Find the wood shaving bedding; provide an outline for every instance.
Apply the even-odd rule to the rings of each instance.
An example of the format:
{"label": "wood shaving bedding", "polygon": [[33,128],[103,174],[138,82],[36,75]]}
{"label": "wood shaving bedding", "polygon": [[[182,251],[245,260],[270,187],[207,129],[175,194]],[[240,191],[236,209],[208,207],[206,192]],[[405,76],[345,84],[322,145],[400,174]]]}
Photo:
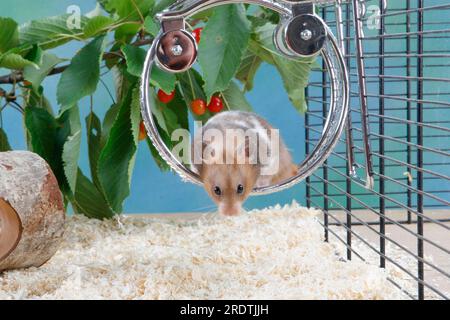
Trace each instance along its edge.
{"label": "wood shaving bedding", "polygon": [[[417,259],[412,255],[399,247],[390,241],[386,241],[385,246],[385,250],[387,257],[385,263],[386,272],[392,283],[396,283],[404,291],[408,293],[407,296],[413,299],[418,299],[417,290],[417,281],[415,278],[418,273],[418,266]],[[353,235],[352,243],[353,255],[354,259],[359,259],[355,253],[358,253],[368,264],[375,265],[380,265],[379,245],[373,243],[360,234],[357,229],[356,232],[365,241],[361,241]],[[330,227],[334,234],[330,232],[330,242],[336,243],[343,243],[336,238],[346,239],[346,231],[343,227],[335,226]],[[434,279],[427,278],[427,274],[425,274],[425,278],[428,284],[440,291],[446,295],[450,295],[444,283],[440,283],[438,278]],[[430,300],[440,300],[443,298],[425,285],[425,299]],[[343,245],[337,245],[336,250],[341,257],[346,257],[347,253],[347,247]],[[430,272],[434,270],[431,266],[424,264],[424,272]],[[425,254],[424,259],[433,264],[433,257]],[[387,232],[386,236],[391,236]],[[369,245],[373,247],[370,250]]]}
{"label": "wood shaving bedding", "polygon": [[[359,261],[345,262],[338,253],[336,245],[323,242],[323,230],[316,218],[320,211],[304,209],[294,202],[292,205],[280,206],[251,212],[240,217],[226,218],[215,215],[206,215],[196,220],[175,222],[142,217],[121,217],[120,221],[98,221],[79,216],[70,218],[63,245],[56,255],[43,267],[17,271],[11,271],[0,274],[0,299],[401,299],[406,297],[387,280],[387,271]],[[368,250],[361,246],[360,250]]]}

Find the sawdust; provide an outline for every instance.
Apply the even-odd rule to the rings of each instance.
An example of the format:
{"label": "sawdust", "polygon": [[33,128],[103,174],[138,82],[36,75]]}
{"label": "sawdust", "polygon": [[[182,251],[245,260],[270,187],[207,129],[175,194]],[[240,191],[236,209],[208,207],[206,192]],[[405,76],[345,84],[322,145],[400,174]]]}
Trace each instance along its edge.
{"label": "sawdust", "polygon": [[[176,222],[135,216],[109,221],[97,221],[78,216],[70,218],[63,245],[56,255],[41,268],[6,272],[0,275],[0,299],[401,299],[406,297],[388,281],[389,271],[380,269],[376,266],[359,261],[348,262],[343,259],[337,243],[331,244],[323,242],[323,229],[317,221],[318,211],[305,209],[294,203],[289,206],[278,206],[250,213],[236,218],[225,218],[215,215],[205,215],[196,220]],[[360,250],[368,250],[361,246]]]}

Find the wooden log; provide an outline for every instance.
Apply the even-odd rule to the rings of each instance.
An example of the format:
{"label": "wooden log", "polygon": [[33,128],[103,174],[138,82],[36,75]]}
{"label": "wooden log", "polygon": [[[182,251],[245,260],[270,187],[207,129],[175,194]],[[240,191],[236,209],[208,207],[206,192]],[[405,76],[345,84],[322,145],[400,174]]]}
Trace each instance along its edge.
{"label": "wooden log", "polygon": [[49,260],[56,252],[61,242],[64,233],[65,213],[62,197],[56,178],[47,163],[40,157],[34,153],[22,151],[0,153],[0,271],[31,267],[39,267]]}

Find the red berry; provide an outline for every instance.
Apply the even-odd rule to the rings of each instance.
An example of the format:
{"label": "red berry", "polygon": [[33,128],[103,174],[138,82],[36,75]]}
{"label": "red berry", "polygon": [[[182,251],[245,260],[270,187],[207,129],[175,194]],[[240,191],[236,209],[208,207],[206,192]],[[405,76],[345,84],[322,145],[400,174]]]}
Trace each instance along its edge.
{"label": "red berry", "polygon": [[166,104],[171,102],[174,99],[175,95],[175,91],[173,91],[169,94],[165,93],[164,91],[160,89],[157,94],[158,96],[159,101]]}
{"label": "red berry", "polygon": [[197,99],[191,102],[191,106],[193,113],[197,115],[201,115],[205,114],[206,110],[206,103],[204,100],[200,99]]}
{"label": "red berry", "polygon": [[194,29],[192,33],[197,43],[198,45],[201,39],[201,35],[203,28],[198,28]]}
{"label": "red berry", "polygon": [[216,96],[212,96],[211,100],[207,107],[209,111],[214,112],[212,113],[217,113],[223,110],[223,103],[220,97]]}
{"label": "red berry", "polygon": [[148,137],[147,136],[145,125],[143,121],[140,122],[139,140],[140,141],[144,140]]}

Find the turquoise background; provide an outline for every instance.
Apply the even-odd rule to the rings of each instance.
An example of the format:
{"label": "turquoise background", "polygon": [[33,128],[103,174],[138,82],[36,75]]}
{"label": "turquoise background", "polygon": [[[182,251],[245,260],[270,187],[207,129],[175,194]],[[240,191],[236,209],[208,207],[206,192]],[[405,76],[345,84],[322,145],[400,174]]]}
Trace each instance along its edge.
{"label": "turquoise background", "polygon": [[[214,209],[213,204],[202,188],[181,181],[179,177],[172,173],[161,173],[151,157],[148,147],[145,142],[140,144],[132,184],[131,195],[126,201],[124,211],[128,213],[159,213],[205,211],[210,211]],[[248,94],[248,98],[254,109],[276,127],[281,129],[281,134],[285,139],[286,144],[291,148],[297,162],[304,158],[304,140],[303,117],[291,105],[284,91],[281,79],[275,69],[269,66],[264,66],[259,70],[255,83],[255,89]],[[95,8],[95,0],[48,0],[44,1],[24,0],[1,0],[1,8],[0,15],[13,18],[20,24],[35,19],[66,13],[67,8],[72,5],[80,6],[82,14],[86,14]],[[251,197],[245,205],[246,209],[259,208],[280,203],[289,203],[294,199],[302,203],[304,202],[305,186],[301,183],[295,187],[282,192],[266,196]],[[26,149],[22,126],[22,119],[20,114],[9,108],[3,112],[3,123],[13,149]],[[101,118],[112,103],[104,87],[100,83],[98,89],[94,96],[94,110]],[[51,102],[56,111],[56,87],[60,76],[53,76],[46,79],[44,83],[45,93]],[[71,58],[81,45],[75,42],[53,50],[60,58]],[[88,173],[87,145],[84,137],[80,162],[83,172]],[[80,102],[81,115],[82,119],[89,113],[89,99],[85,99]],[[111,78],[107,76],[103,78],[109,88],[113,88]]]}

